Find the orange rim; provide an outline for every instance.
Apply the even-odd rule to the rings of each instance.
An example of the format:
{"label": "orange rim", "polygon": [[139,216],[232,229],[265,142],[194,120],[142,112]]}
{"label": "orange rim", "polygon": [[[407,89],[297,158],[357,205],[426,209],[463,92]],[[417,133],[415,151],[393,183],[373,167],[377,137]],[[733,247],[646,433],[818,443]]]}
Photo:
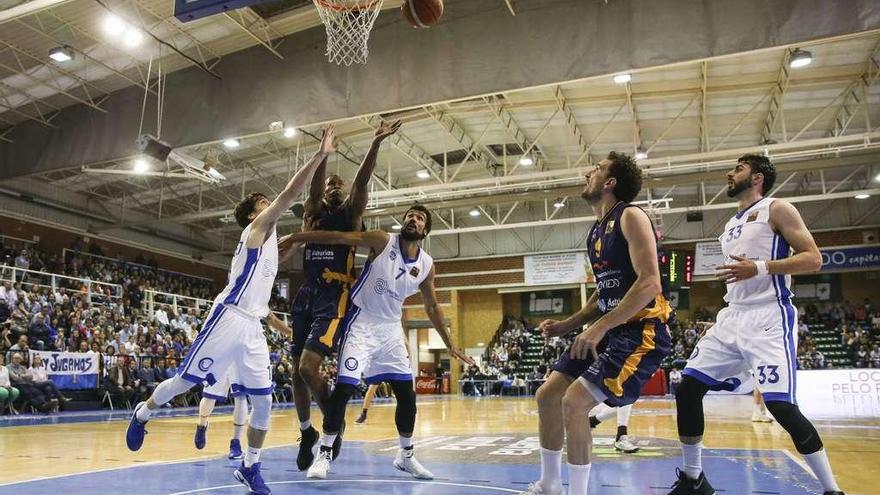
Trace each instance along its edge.
{"label": "orange rim", "polygon": [[370,0],[363,5],[357,4],[348,7],[329,3],[325,0],[314,0],[316,6],[327,9],[339,12],[343,11],[366,10],[370,10],[377,4],[381,3],[383,0]]}

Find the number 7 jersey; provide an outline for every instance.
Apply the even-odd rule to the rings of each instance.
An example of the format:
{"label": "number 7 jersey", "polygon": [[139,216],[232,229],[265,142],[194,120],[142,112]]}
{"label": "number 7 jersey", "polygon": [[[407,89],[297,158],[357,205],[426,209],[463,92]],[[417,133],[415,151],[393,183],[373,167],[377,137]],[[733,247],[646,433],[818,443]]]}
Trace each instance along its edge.
{"label": "number 7 jersey", "polygon": [[[731,256],[743,257],[755,261],[765,261],[782,259],[790,256],[790,246],[782,236],[774,231],[769,221],[771,205],[775,198],[763,198],[734,215],[727,223],[724,231],[719,238],[725,258],[725,264],[737,262]],[[767,275],[754,277],[727,285],[727,293],[724,298],[728,304],[739,305],[765,304],[779,301],[783,303],[789,302],[791,295],[791,277],[786,275]]]}

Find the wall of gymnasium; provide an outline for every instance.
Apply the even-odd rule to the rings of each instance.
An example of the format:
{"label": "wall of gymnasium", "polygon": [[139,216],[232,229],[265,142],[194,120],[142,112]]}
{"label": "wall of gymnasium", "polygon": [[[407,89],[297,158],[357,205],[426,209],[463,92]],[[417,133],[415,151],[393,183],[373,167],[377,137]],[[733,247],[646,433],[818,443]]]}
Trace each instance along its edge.
{"label": "wall of gymnasium", "polygon": [[[212,279],[219,285],[225,283],[227,276],[227,271],[216,267],[205,265],[194,260],[186,260],[162,254],[152,253],[137,248],[99,239],[98,242],[106,256],[125,260],[132,261],[140,254],[149,259],[155,258],[160,268]],[[80,235],[41,225],[4,216],[0,216],[0,234],[18,238],[32,240],[35,235],[39,237],[40,246],[48,252],[61,254],[64,248],[69,248]]]}

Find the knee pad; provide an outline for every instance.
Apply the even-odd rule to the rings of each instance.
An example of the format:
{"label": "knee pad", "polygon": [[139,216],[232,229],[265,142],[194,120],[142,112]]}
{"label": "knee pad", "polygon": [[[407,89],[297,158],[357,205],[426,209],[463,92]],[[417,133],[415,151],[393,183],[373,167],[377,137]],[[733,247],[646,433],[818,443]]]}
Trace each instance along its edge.
{"label": "knee pad", "polygon": [[799,453],[806,455],[817,452],[823,448],[823,444],[817,431],[810,421],[802,414],[797,405],[782,401],[766,401],[766,407],[776,420],[790,435]]}
{"label": "knee pad", "polygon": [[412,433],[414,430],[415,421],[417,413],[416,399],[416,395],[411,381],[391,381],[390,384],[396,398],[397,404],[395,414],[395,422],[399,433]]}
{"label": "knee pad", "polygon": [[349,400],[357,391],[356,386],[349,384],[339,382],[336,386],[331,394],[322,425],[323,429],[325,433],[336,433],[340,432],[344,419],[346,406]]}
{"label": "knee pad", "polygon": [[270,422],[271,406],[272,400],[271,395],[251,395],[250,399],[253,409],[250,420],[250,425],[252,428],[265,431],[269,429]]}
{"label": "knee pad", "polygon": [[683,437],[699,437],[703,435],[704,429],[703,398],[708,391],[708,386],[690,376],[684,376],[682,381],[676,391],[677,422],[679,435]]}

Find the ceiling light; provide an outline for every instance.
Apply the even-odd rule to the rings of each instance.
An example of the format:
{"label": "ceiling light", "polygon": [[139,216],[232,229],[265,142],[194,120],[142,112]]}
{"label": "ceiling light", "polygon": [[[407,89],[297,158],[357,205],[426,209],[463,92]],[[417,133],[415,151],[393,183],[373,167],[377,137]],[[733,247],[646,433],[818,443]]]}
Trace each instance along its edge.
{"label": "ceiling light", "polygon": [[418,170],[416,174],[418,178],[422,179],[426,179],[430,178],[430,173],[426,170]]}
{"label": "ceiling light", "polygon": [[485,345],[485,343],[481,342],[477,343],[477,346],[482,347],[486,346]]}
{"label": "ceiling light", "polygon": [[136,28],[130,27],[124,32],[124,41],[127,47],[133,48],[139,46],[143,41],[144,37],[142,31]]}
{"label": "ceiling light", "polygon": [[811,52],[804,50],[799,49],[795,49],[790,55],[789,64],[790,68],[799,68],[804,67],[808,65],[812,62],[812,56]]}
{"label": "ceiling light", "polygon": [[880,173],[879,173],[875,176],[874,180],[878,182],[880,182]]}
{"label": "ceiling light", "polygon": [[390,227],[394,230],[401,230],[402,226],[401,224],[395,224]]}
{"label": "ceiling light", "polygon": [[148,171],[150,167],[148,161],[144,158],[136,158],[133,163],[133,170],[135,173],[142,174]]}
{"label": "ceiling light", "polygon": [[288,127],[284,129],[283,136],[286,138],[291,138],[295,136],[297,132],[298,131],[294,128],[292,127]]}
{"label": "ceiling light", "polygon": [[73,59],[74,55],[73,51],[67,45],[62,47],[56,47],[49,50],[48,54],[50,58],[58,62],[65,62],[69,61]]}
{"label": "ceiling light", "polygon": [[632,78],[631,74],[625,73],[627,74],[619,74],[614,76],[613,79],[616,84],[625,84],[630,82]]}
{"label": "ceiling light", "polygon": [[854,196],[855,199],[866,199],[870,198],[870,194],[862,193]]}
{"label": "ceiling light", "polygon": [[103,27],[106,33],[112,36],[117,36],[121,34],[126,30],[127,26],[125,22],[117,16],[112,14],[108,14],[104,20]]}
{"label": "ceiling light", "polygon": [[553,204],[554,208],[560,209],[558,208],[563,208],[565,205],[564,201],[560,199],[559,199]]}
{"label": "ceiling light", "polygon": [[519,164],[523,166],[530,166],[534,164],[534,160],[529,156],[524,156],[519,160]]}
{"label": "ceiling light", "polygon": [[480,216],[480,211],[477,209],[472,209],[469,211],[469,215],[472,217],[476,217]]}
{"label": "ceiling light", "polygon": [[240,146],[240,142],[236,139],[232,138],[230,138],[223,141],[223,145],[227,148],[234,149],[234,148],[238,148]]}
{"label": "ceiling light", "polygon": [[635,159],[638,160],[646,159],[648,156],[647,152],[643,147],[639,146],[636,151],[635,155]]}

